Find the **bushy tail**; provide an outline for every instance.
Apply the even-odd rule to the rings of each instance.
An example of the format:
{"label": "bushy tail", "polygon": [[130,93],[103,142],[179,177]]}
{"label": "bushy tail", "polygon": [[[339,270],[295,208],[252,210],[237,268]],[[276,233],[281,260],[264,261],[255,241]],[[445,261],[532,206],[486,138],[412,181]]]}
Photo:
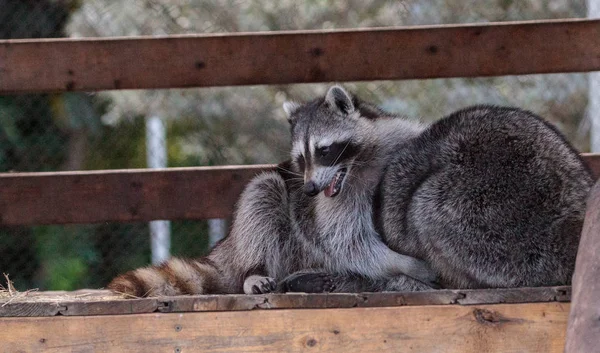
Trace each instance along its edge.
{"label": "bushy tail", "polygon": [[111,281],[107,288],[115,292],[135,297],[170,296],[174,295],[191,294],[214,294],[220,292],[219,273],[214,263],[207,258],[197,259],[187,259],[173,258],[160,265],[136,269],[120,275]]}
{"label": "bushy tail", "polygon": [[[290,259],[283,259],[279,253],[279,249],[282,245],[282,239],[288,239],[290,232],[290,224],[288,206],[288,196],[285,180],[297,180],[296,175],[288,164],[283,163],[278,167],[279,174],[273,172],[263,173],[254,178],[245,189],[239,200],[230,234],[215,246],[207,257],[190,260],[173,258],[160,265],[137,269],[118,276],[108,285],[109,289],[134,297],[161,296],[188,294],[212,294],[243,293],[244,279],[250,275],[266,276],[279,270],[272,268],[278,266],[285,267],[284,263]],[[267,264],[271,265],[271,271],[267,270]]]}

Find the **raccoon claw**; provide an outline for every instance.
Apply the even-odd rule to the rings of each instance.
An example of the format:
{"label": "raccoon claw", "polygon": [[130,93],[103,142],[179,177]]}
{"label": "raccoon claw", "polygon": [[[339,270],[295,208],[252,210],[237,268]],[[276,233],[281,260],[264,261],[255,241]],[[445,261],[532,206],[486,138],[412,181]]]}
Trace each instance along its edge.
{"label": "raccoon claw", "polygon": [[247,278],[244,282],[244,294],[265,294],[274,292],[276,289],[276,284],[273,278],[261,276],[254,275]]}
{"label": "raccoon claw", "polygon": [[252,290],[253,294],[263,294],[270,293],[274,291],[276,287],[276,284],[272,278],[267,277],[262,281],[258,284],[252,286]]}
{"label": "raccoon claw", "polygon": [[329,274],[321,272],[308,272],[303,273],[297,273],[290,276],[284,280],[283,287],[286,292],[322,293],[327,292],[331,292],[336,289],[332,278]]}

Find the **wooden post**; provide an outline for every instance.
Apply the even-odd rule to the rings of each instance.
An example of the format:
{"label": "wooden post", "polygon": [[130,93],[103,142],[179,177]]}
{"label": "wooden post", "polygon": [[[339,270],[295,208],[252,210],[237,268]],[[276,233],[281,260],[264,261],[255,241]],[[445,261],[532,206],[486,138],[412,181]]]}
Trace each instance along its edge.
{"label": "wooden post", "polygon": [[[591,122],[591,128],[590,135],[591,139],[590,144],[591,148],[591,152],[596,152],[600,151],[600,72],[590,72],[588,75],[588,115]],[[588,18],[600,18],[600,1],[596,0],[587,0]]]}
{"label": "wooden post", "polygon": [[600,182],[597,182],[590,195],[588,201],[586,216],[578,252],[575,271],[573,278],[573,284],[572,303],[568,326],[565,353],[597,352],[600,334],[600,211]]}
{"label": "wooden post", "polygon": [[[146,118],[146,141],[147,163],[149,168],[158,169],[167,167],[166,129],[160,117],[153,115]],[[152,265],[158,265],[167,260],[170,256],[170,221],[166,220],[155,220],[149,222]]]}

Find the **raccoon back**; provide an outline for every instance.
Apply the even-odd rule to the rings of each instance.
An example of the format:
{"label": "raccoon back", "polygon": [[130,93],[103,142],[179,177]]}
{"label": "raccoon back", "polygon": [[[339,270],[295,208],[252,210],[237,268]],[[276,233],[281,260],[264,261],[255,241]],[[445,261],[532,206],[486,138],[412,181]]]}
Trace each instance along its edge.
{"label": "raccoon back", "polygon": [[383,235],[390,247],[398,252],[427,259],[441,275],[446,285],[453,287],[504,287],[566,284],[570,281],[584,215],[586,198],[593,181],[590,173],[577,152],[555,128],[534,114],[519,109],[478,106],[456,112],[431,125],[425,132],[397,153],[385,174],[381,188],[381,223]]}

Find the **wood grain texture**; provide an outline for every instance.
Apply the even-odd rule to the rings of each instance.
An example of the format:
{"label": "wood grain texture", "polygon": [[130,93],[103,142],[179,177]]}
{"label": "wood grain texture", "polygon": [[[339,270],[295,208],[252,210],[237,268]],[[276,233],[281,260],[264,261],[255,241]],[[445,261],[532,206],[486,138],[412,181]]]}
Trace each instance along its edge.
{"label": "wood grain texture", "polygon": [[45,173],[16,173],[0,174],[0,224],[5,225],[87,223],[106,222],[129,222],[159,219],[193,219],[224,218],[232,214],[234,205],[247,182],[254,176],[274,166],[255,166],[223,167],[174,168],[159,170],[130,170]]}
{"label": "wood grain texture", "polygon": [[[23,225],[145,221],[160,219],[176,220],[185,219],[225,218],[231,216],[236,201],[248,181],[260,172],[273,169],[274,165],[256,165],[251,166],[178,168],[173,168],[162,170],[148,170],[144,169],[107,171],[39,173],[5,173],[0,175],[0,226]],[[584,159],[591,167],[596,176],[600,175],[600,154],[584,154]]]}
{"label": "wood grain texture", "polygon": [[89,290],[56,294],[52,292],[39,292],[18,300],[0,299],[0,317],[51,316],[59,315],[66,316],[78,316],[124,314],[135,314],[159,312],[166,313],[220,311],[239,311],[261,309],[312,309],[409,306],[430,305],[451,305],[455,304],[468,305],[549,302],[569,302],[571,289],[569,286],[550,287],[462,290],[440,290],[424,292],[351,293],[337,294],[305,294],[301,293],[254,295],[204,295],[165,297],[137,299],[124,299],[120,296],[105,290]]}
{"label": "wood grain texture", "polygon": [[594,352],[599,351],[600,325],[600,218],[600,182],[597,182],[589,197],[585,221],[579,246],[575,272],[573,278],[573,303],[569,320],[565,353]]}
{"label": "wood grain texture", "polygon": [[409,27],[401,28],[222,34],[141,38],[11,40],[0,41],[0,93],[50,92],[54,91],[171,88],[341,81],[416,79],[453,77],[464,77],[588,71],[600,70],[600,20],[550,20],[526,22]]}
{"label": "wood grain texture", "polygon": [[280,310],[261,310],[246,312],[151,314],[34,318],[5,318],[0,320],[0,341],[4,351],[59,352],[69,351],[88,352],[301,352],[309,351],[330,352],[444,352],[448,353],[523,352],[562,352],[569,307],[566,303],[537,303],[533,304],[508,304],[477,306],[424,306],[381,308]]}
{"label": "wood grain texture", "polygon": [[0,303],[0,317],[32,317],[55,316],[60,314],[67,307],[56,302],[25,302],[15,301],[17,302]]}

